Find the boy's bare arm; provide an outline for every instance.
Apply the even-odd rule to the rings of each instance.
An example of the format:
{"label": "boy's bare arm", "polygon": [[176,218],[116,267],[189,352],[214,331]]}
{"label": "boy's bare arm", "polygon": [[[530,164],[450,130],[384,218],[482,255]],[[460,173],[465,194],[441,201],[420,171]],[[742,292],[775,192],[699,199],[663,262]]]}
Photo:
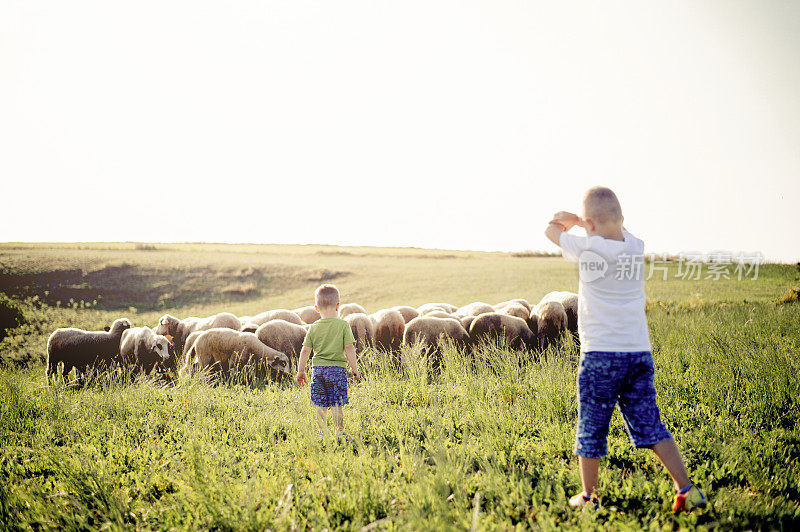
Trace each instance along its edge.
{"label": "boy's bare arm", "polygon": [[345,345],[345,355],[350,366],[354,377],[356,380],[360,380],[360,375],[357,368],[356,355],[354,345],[353,343]]}
{"label": "boy's bare arm", "polygon": [[560,246],[560,234],[566,231],[563,225],[556,222],[550,222],[547,227],[545,231],[545,235],[549,240],[555,244]]}
{"label": "boy's bare arm", "polygon": [[572,227],[576,226],[584,227],[583,220],[578,215],[565,211],[559,211],[552,217],[551,223],[557,223],[563,226],[566,231],[569,231]]}
{"label": "boy's bare arm", "polygon": [[305,369],[309,359],[311,351],[311,348],[307,346],[303,346],[301,350],[298,364],[297,383],[302,386],[306,380]]}
{"label": "boy's bare arm", "polygon": [[583,227],[583,222],[581,218],[575,214],[564,211],[560,211],[555,214],[545,230],[545,236],[556,245],[560,245],[560,237],[561,233],[569,230],[576,225]]}

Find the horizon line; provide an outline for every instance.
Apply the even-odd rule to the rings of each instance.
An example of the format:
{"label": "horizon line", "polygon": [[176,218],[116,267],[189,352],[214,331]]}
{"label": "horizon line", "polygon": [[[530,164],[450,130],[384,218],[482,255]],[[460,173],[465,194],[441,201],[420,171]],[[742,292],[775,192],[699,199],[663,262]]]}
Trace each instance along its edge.
{"label": "horizon line", "polygon": [[[556,257],[562,256],[560,250],[550,251],[539,249],[472,249],[437,247],[424,247],[405,245],[380,245],[340,243],[336,244],[316,242],[296,243],[232,241],[164,241],[122,240],[116,241],[102,240],[60,241],[31,240],[27,241],[1,241],[0,245],[51,244],[135,244],[222,245],[287,246],[316,246],[381,249],[399,249],[437,251],[495,253],[541,255],[541,258]],[[705,252],[696,250],[675,252],[648,252],[643,255],[647,257],[660,257],[671,258],[678,257],[682,254],[702,255],[705,259],[713,254],[730,253],[731,257],[735,257],[737,252],[717,249]],[[800,264],[800,257],[792,259],[780,259],[767,256],[760,252],[753,252],[761,254],[762,264]],[[746,253],[742,250],[737,253]]]}

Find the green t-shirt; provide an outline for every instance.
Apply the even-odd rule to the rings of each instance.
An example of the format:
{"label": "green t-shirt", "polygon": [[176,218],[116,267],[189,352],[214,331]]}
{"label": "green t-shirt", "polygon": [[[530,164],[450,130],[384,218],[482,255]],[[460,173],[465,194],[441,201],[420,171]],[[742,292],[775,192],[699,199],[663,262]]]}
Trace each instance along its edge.
{"label": "green t-shirt", "polygon": [[344,352],[344,347],[355,342],[350,326],[347,322],[335,317],[330,318],[323,318],[311,324],[304,340],[303,345],[311,348],[314,354],[312,360],[312,366],[339,366],[347,368],[348,364]]}

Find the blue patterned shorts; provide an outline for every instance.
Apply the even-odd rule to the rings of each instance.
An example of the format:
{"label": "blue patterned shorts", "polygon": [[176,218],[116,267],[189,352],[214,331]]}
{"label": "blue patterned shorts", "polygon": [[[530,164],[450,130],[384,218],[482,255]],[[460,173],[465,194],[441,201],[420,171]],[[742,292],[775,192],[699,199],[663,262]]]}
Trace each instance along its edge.
{"label": "blue patterned shorts", "polygon": [[336,366],[314,366],[312,370],[312,375],[310,383],[310,403],[320,407],[326,407],[339,406],[348,404],[347,371],[344,367]]}
{"label": "blue patterned shorts", "polygon": [[656,402],[654,383],[654,367],[651,352],[608,352],[592,351],[581,354],[577,373],[578,417],[574,453],[582,457],[597,458],[607,455],[607,439],[610,421],[615,405],[619,406],[631,441],[635,447],[649,447],[672,436],[662,422]]}

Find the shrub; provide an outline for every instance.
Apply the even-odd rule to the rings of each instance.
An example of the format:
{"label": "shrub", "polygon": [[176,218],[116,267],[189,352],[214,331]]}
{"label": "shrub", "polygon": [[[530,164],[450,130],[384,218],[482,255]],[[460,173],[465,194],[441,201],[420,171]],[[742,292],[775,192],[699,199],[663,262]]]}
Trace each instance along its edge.
{"label": "shrub", "polygon": [[24,316],[22,311],[18,303],[10,299],[4,294],[0,294],[0,339],[6,338],[7,334],[6,330],[15,328],[25,323]]}
{"label": "shrub", "polygon": [[785,295],[777,302],[781,303],[790,303],[798,301],[800,297],[800,287],[790,287],[787,291]]}

